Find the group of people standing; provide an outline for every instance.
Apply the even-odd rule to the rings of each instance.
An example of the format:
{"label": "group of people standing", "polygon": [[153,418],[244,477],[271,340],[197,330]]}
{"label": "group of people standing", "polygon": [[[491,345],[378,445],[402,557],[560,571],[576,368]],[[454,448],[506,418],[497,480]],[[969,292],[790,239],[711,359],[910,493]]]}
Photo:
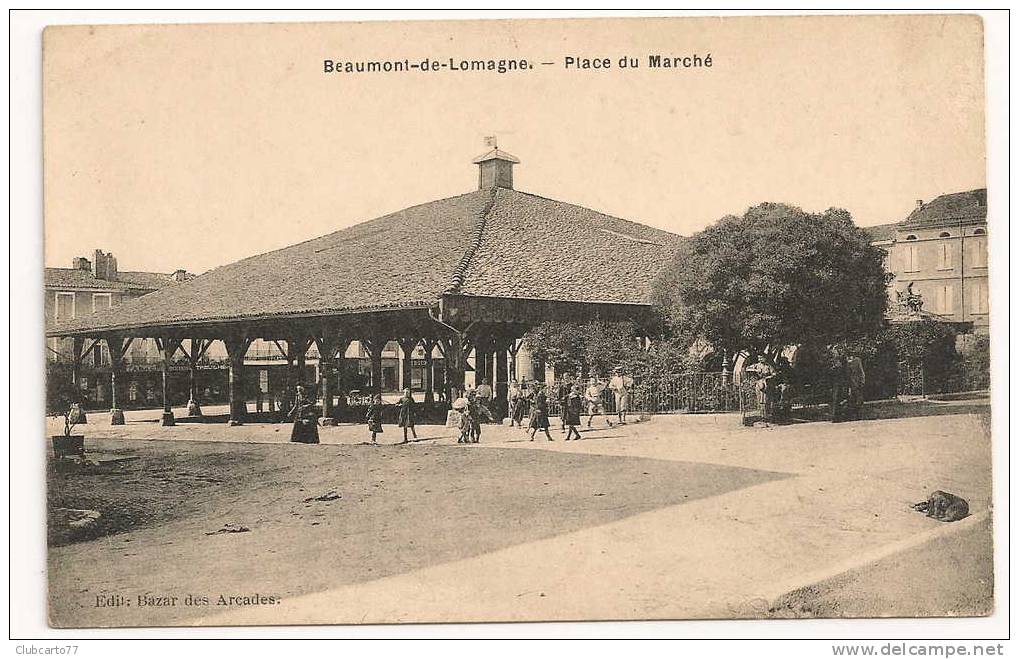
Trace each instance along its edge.
{"label": "group of people standing", "polygon": [[[565,441],[582,439],[578,428],[582,423],[582,416],[586,410],[588,416],[587,427],[591,428],[594,417],[605,415],[603,393],[607,387],[613,392],[617,418],[620,423],[625,423],[629,407],[633,378],[623,373],[621,368],[616,368],[611,379],[607,383],[596,377],[586,379],[567,373],[554,383],[554,392],[560,411],[560,431],[567,434]],[[532,442],[538,430],[542,430],[549,442],[553,440],[549,432],[548,400],[545,384],[535,382],[529,389],[526,382],[518,383],[513,382],[508,393],[511,424],[522,428],[525,416],[529,419],[528,428]],[[606,416],[605,423],[612,426],[612,421]]]}
{"label": "group of people standing", "polygon": [[[856,355],[851,355],[839,350],[832,350],[822,368],[822,376],[818,384],[830,390],[830,417],[833,422],[860,418],[863,406],[866,377],[862,359]],[[757,362],[745,369],[756,376],[753,385],[764,422],[787,419],[790,415],[794,390],[793,370],[789,360],[780,354],[773,362],[762,355],[757,357]]]}
{"label": "group of people standing", "polygon": [[[400,443],[405,445],[408,441],[408,431],[412,434],[413,438],[417,439],[415,424],[415,409],[416,405],[410,389],[405,389],[399,401],[395,404],[398,410],[398,427],[403,428],[403,439]],[[370,444],[377,445],[377,435],[383,433],[383,412],[384,404],[380,394],[375,394],[367,408],[365,418],[371,437]]]}
{"label": "group of people standing", "polygon": [[[613,392],[617,419],[621,424],[626,422],[633,379],[618,367],[607,382],[595,377],[587,379],[567,374],[555,382],[554,391],[559,406],[561,432],[567,433],[566,441],[582,439],[579,430],[586,409],[588,428],[596,416],[605,416],[603,396],[606,387]],[[524,419],[528,419],[527,428],[532,442],[540,430],[548,441],[553,441],[550,431],[548,391],[545,383],[522,380],[510,383],[507,396],[510,425],[524,428]],[[492,413],[493,389],[486,379],[455,402],[453,407],[459,414],[459,443],[479,443],[483,424],[496,421]],[[299,388],[290,416],[295,422],[292,442],[318,443],[317,422],[313,399],[308,397],[303,387]],[[403,429],[403,444],[409,441],[408,433],[416,440],[416,403],[410,389],[405,389],[400,399],[396,402],[398,427]],[[383,413],[386,406],[380,394],[373,394],[365,413],[365,421],[372,445],[378,444],[378,435],[383,433]],[[613,421],[606,416],[605,423],[611,427]]]}

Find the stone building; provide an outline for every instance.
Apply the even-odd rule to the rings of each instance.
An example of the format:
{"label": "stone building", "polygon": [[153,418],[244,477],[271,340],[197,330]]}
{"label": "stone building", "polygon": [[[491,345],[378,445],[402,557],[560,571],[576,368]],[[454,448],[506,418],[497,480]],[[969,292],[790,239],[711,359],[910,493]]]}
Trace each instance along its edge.
{"label": "stone building", "polygon": [[[917,200],[915,209],[904,219],[896,223],[865,228],[872,237],[872,244],[882,247],[887,252],[886,269],[895,275],[888,288],[893,315],[907,316],[912,311],[948,322],[970,324],[976,332],[987,333],[989,325],[988,244],[986,188],[942,195],[929,202]],[[909,309],[908,302],[912,294],[915,309]]]}
{"label": "stone building", "polygon": [[[190,279],[195,276],[181,269],[168,273],[119,270],[117,260],[114,254],[95,249],[91,259],[83,256],[74,258],[70,268],[49,267],[44,269],[44,304],[45,322],[47,329],[59,323],[103,313],[125,302]],[[108,402],[110,393],[107,383],[110,360],[108,351],[103,344],[97,344],[90,352],[82,357],[81,385],[88,401],[98,404]],[[125,356],[125,362],[138,372],[148,365],[150,370],[158,370],[159,352],[153,340],[135,341]],[[46,351],[47,362],[55,364],[69,364],[74,360],[72,338],[47,338]],[[152,387],[136,383],[128,387],[129,397],[136,400],[143,399]]]}

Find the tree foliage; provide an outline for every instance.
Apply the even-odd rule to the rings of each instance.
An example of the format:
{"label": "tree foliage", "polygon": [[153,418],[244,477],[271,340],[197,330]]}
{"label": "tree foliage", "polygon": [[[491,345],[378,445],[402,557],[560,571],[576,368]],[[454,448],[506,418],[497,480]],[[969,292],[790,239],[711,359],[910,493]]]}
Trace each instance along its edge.
{"label": "tree foliage", "polygon": [[686,348],[667,341],[654,341],[650,350],[646,350],[642,342],[638,337],[642,334],[633,322],[591,322],[583,324],[549,321],[535,327],[524,336],[524,345],[532,356],[553,367],[557,374],[570,373],[605,376],[618,366],[629,372],[668,368],[682,370],[687,365],[679,355],[686,353]]}
{"label": "tree foliage", "polygon": [[655,299],[665,309],[673,334],[689,342],[700,337],[732,353],[745,348],[758,355],[791,344],[831,345],[881,331],[887,303],[887,275],[883,266],[883,251],[870,245],[867,234],[855,226],[848,211],[833,208],[817,215],[785,204],[765,203],[752,207],[742,216],[727,216],[689,239],[656,284]]}
{"label": "tree foliage", "polygon": [[46,366],[46,415],[51,416],[66,414],[72,404],[83,402],[81,393],[73,384],[71,380],[71,370],[68,365],[49,362]]}

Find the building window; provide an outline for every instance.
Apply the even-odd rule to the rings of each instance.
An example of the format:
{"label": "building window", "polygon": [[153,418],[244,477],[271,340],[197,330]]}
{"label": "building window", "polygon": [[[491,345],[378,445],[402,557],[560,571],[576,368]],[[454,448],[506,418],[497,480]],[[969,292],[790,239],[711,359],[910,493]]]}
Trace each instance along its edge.
{"label": "building window", "polygon": [[92,298],[92,312],[108,309],[112,307],[112,293],[93,293]]}
{"label": "building window", "polygon": [[970,296],[970,304],[971,312],[977,314],[984,314],[988,313],[988,286],[987,281],[983,280],[973,281]]}
{"label": "building window", "polygon": [[919,261],[919,245],[912,244],[905,247],[904,252],[905,259],[904,270],[906,272],[916,272],[920,270]]}
{"label": "building window", "polygon": [[985,230],[981,228],[978,228],[973,231],[973,235],[984,235],[986,234]]}
{"label": "building window", "polygon": [[978,238],[970,241],[971,258],[969,262],[973,268],[987,268],[987,247],[985,238]]}
{"label": "building window", "polygon": [[944,284],[936,287],[935,292],[935,312],[942,315],[952,315],[954,312],[953,289],[953,285]]}
{"label": "building window", "polygon": [[55,319],[60,320],[74,319],[76,315],[76,297],[74,292],[57,292],[55,295]]}
{"label": "building window", "polygon": [[[951,243],[947,240],[939,243],[938,248],[938,269],[943,270],[948,270],[952,269],[952,252]],[[949,234],[942,234],[943,237]]]}
{"label": "building window", "polygon": [[911,235],[907,235],[905,239],[907,241],[913,241],[917,240],[917,236],[915,235],[909,234]]}

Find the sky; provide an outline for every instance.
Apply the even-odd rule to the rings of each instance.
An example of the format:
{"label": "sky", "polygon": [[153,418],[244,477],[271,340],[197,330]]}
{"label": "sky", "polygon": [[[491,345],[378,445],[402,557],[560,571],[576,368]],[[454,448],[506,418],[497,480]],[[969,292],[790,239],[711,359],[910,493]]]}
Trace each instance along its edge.
{"label": "sky", "polygon": [[[328,233],[412,205],[471,191],[478,186],[473,158],[487,151],[483,138],[496,134],[500,148],[518,157],[514,187],[686,235],[762,201],[786,202],[811,211],[846,207],[861,226],[899,221],[922,199],[986,185],[982,24],[977,16],[901,16],[637,19],[56,27],[43,34],[45,265],[69,267],[73,257],[101,249],[116,254],[120,270],[201,271]],[[323,73],[323,61],[427,59],[527,58],[536,68],[513,72]],[[712,56],[711,68],[649,69],[648,54]],[[610,58],[609,70],[566,69],[565,57]],[[637,69],[617,67],[623,55],[641,61]]]}

